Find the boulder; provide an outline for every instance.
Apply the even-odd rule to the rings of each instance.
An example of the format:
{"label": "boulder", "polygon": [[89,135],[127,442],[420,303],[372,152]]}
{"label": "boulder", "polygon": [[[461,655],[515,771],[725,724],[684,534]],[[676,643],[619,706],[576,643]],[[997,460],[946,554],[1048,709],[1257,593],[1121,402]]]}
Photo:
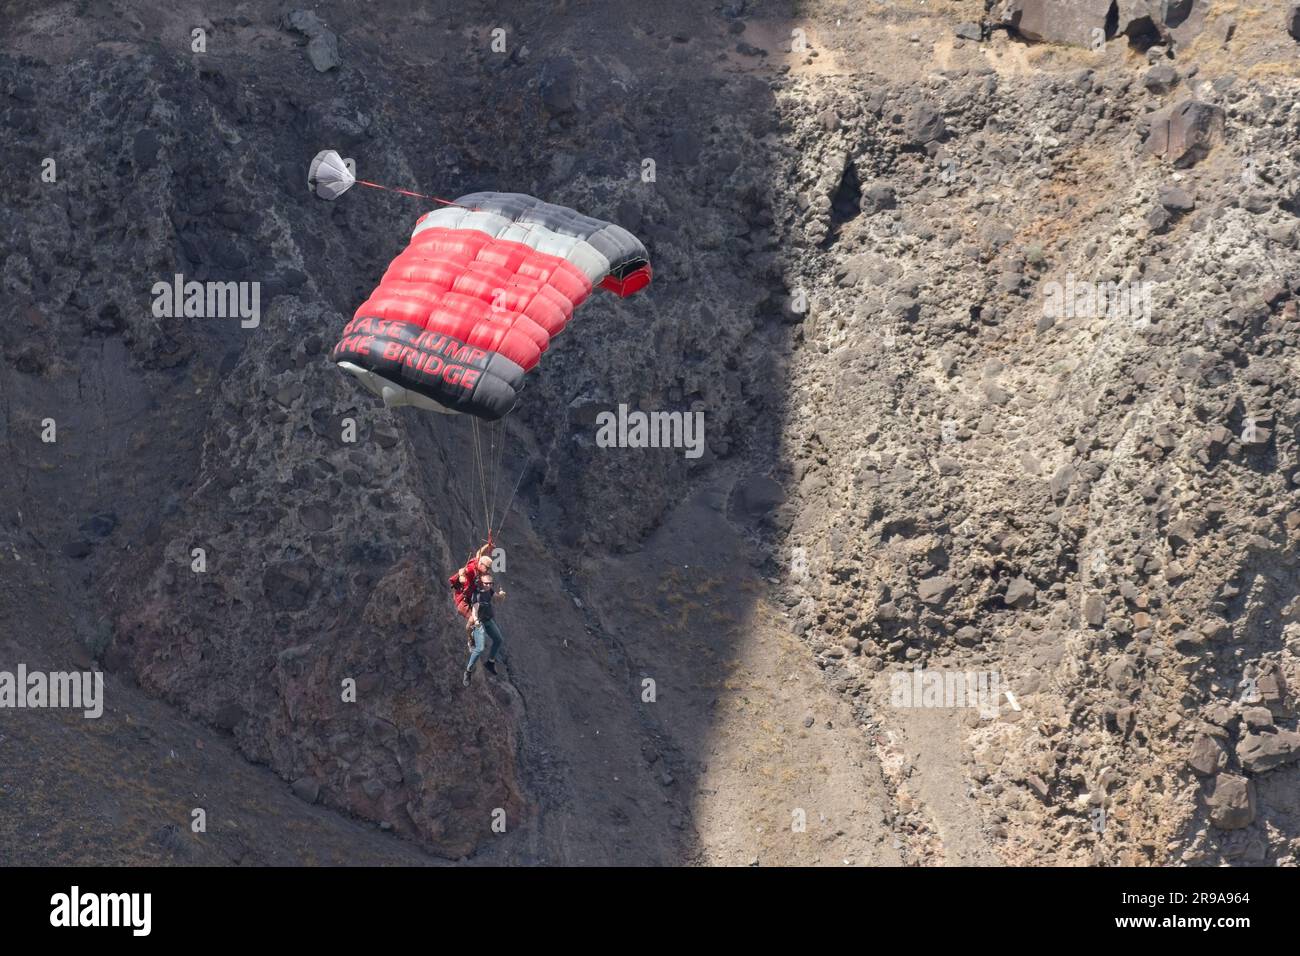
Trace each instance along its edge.
{"label": "boulder", "polygon": [[1200,734],[1194,741],[1187,762],[1190,769],[1198,775],[1206,777],[1213,776],[1223,770],[1227,766],[1228,754],[1215,738],[1205,734]]}
{"label": "boulder", "polygon": [[295,10],[288,14],[283,21],[286,28],[308,38],[307,55],[314,68],[319,72],[325,72],[338,67],[341,63],[339,53],[337,36],[328,29],[324,21],[316,13],[306,10]]}
{"label": "boulder", "polygon": [[1004,10],[1002,22],[1022,37],[1030,41],[1055,43],[1084,47],[1092,46],[1096,36],[1106,37],[1107,17],[1114,0],[1009,0]]}
{"label": "boulder", "polygon": [[298,9],[291,12],[284,18],[284,26],[288,29],[298,33],[310,39],[321,35],[327,32],[327,27],[324,21],[315,13],[311,11]]}
{"label": "boulder", "polygon": [[1195,208],[1195,202],[1191,195],[1181,188],[1170,186],[1163,186],[1158,189],[1158,200],[1163,207],[1171,212],[1178,213],[1183,213],[1191,211]]}
{"label": "boulder", "polygon": [[[539,86],[542,102],[546,110],[552,115],[559,115],[573,112],[577,108],[578,92],[578,72],[573,61],[566,58],[557,58],[543,65]],[[674,144],[674,152],[678,150],[678,144]]]}
{"label": "boulder", "polygon": [[741,480],[735,487],[735,500],[743,514],[753,517],[760,517],[769,513],[784,502],[785,494],[781,485],[772,478],[764,476],[754,476]]}
{"label": "boulder", "polygon": [[1004,602],[1008,606],[1020,609],[1031,607],[1035,602],[1037,591],[1033,584],[1023,577],[1017,577],[1011,581],[1004,596]]}
{"label": "boulder", "polygon": [[267,569],[263,576],[263,592],[274,608],[289,611],[297,611],[305,609],[317,568],[306,561],[280,563]]}
{"label": "boulder", "polygon": [[1227,622],[1217,618],[1207,618],[1201,622],[1198,629],[1206,641],[1223,641],[1231,637],[1232,632],[1231,627]]}
{"label": "boulder", "polygon": [[339,53],[338,38],[333,32],[326,31],[309,39],[306,50],[308,58],[315,70],[322,73],[339,67],[342,61]]}
{"label": "boulder", "polygon": [[1207,798],[1211,824],[1221,829],[1240,829],[1252,824],[1256,815],[1256,803],[1254,782],[1236,775],[1222,774],[1215,778],[1214,788]]}
{"label": "boulder", "polygon": [[313,532],[324,532],[333,527],[334,519],[334,511],[321,505],[313,503],[305,505],[299,509],[298,516],[304,527]]}
{"label": "boulder", "polygon": [[1292,713],[1288,698],[1288,691],[1284,676],[1274,663],[1266,662],[1263,671],[1256,681],[1256,690],[1261,704],[1269,708],[1274,717],[1287,717]]}
{"label": "boulder", "polygon": [[863,208],[869,215],[877,212],[897,208],[897,194],[893,187],[887,185],[877,184],[867,189],[864,197]]}
{"label": "boulder", "polygon": [[316,803],[320,795],[320,785],[315,779],[303,777],[294,781],[291,785],[294,794],[301,799],[310,804]]}
{"label": "boulder", "polygon": [[1238,759],[1244,769],[1253,773],[1265,772],[1293,761],[1300,757],[1300,732],[1284,730],[1274,732],[1248,733],[1238,742],[1236,750]]}
{"label": "boulder", "polygon": [[1224,112],[1221,108],[1192,99],[1187,99],[1152,115],[1145,146],[1148,152],[1168,161],[1178,168],[1190,167],[1204,159],[1215,145],[1222,141],[1224,133]]}
{"label": "boulder", "polygon": [[1260,730],[1272,727],[1274,723],[1273,716],[1267,707],[1258,706],[1242,708],[1242,717],[1249,729]]}
{"label": "boulder", "polygon": [[906,134],[909,142],[915,145],[923,146],[942,141],[947,133],[946,125],[942,115],[932,107],[920,103],[909,113],[906,126]]}
{"label": "boulder", "polygon": [[1089,595],[1084,599],[1083,612],[1085,620],[1090,627],[1099,628],[1105,623],[1105,599],[1100,595],[1094,593]]}
{"label": "boulder", "polygon": [[1143,79],[1143,86],[1152,93],[1161,94],[1169,93],[1178,83],[1180,78],[1179,73],[1171,66],[1167,64],[1157,64],[1148,71]]}
{"label": "boulder", "polygon": [[933,606],[944,606],[955,591],[955,582],[947,576],[940,575],[924,579],[919,582],[917,589],[918,596],[923,603]]}
{"label": "boulder", "polygon": [[1049,487],[1053,500],[1062,501],[1068,493],[1070,487],[1078,476],[1077,469],[1072,465],[1067,463],[1060,468],[1049,481]]}
{"label": "boulder", "polygon": [[1117,34],[1128,37],[1132,41],[1153,45],[1157,44],[1175,49],[1190,42],[1204,29],[1209,0],[1115,0],[1117,17],[1115,27]]}

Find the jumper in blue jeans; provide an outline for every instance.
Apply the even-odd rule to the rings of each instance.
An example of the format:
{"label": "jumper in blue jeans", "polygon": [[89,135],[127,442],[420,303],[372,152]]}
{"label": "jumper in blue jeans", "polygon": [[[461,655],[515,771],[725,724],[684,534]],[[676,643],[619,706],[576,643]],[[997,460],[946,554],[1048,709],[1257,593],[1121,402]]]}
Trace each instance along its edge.
{"label": "jumper in blue jeans", "polygon": [[485,633],[492,638],[492,645],[489,660],[495,661],[498,655],[504,639],[495,620],[489,619],[481,623],[472,630],[473,646],[466,669],[470,672],[485,649]]}

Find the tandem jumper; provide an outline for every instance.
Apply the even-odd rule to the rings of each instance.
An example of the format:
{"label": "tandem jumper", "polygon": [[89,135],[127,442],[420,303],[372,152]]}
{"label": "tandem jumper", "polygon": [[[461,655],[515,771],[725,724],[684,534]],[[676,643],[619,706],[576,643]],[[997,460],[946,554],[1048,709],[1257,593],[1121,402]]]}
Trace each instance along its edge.
{"label": "tandem jumper", "polygon": [[[330,358],[390,408],[412,407],[470,420],[474,458],[468,502],[482,506],[482,529],[487,543],[468,564],[449,579],[459,612],[479,625],[477,647],[485,635],[494,639],[488,666],[501,642],[492,614],[492,599],[505,593],[477,586],[480,574],[490,583],[491,558],[486,555],[505,523],[529,469],[526,457],[512,485],[501,481],[508,433],[502,420],[514,410],[529,375],[581,305],[599,288],[625,299],[649,285],[653,274],[646,247],[631,232],[613,223],[520,193],[483,191],[445,200],[358,179],[352,166],[334,150],[322,150],[310,163],[307,183],[320,199],[335,201],[356,184],[431,201],[440,205],[417,219],[405,247],[395,256],[367,299],[356,308]],[[688,419],[654,420],[657,430],[646,441],[668,440],[688,448],[687,457],[698,457],[703,451],[703,414],[697,412]],[[624,420],[618,437],[639,443],[645,430]],[[498,490],[508,490],[509,498],[498,516]],[[478,657],[472,655],[465,680]]]}

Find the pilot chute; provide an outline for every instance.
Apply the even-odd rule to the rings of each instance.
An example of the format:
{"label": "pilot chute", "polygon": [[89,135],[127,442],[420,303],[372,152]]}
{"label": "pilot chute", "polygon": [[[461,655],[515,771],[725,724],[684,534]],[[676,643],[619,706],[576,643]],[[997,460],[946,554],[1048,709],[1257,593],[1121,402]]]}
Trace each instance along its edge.
{"label": "pilot chute", "polygon": [[355,176],[337,152],[332,150],[323,150],[314,157],[309,168],[308,183],[318,197],[328,200],[335,200],[350,188],[356,181]]}

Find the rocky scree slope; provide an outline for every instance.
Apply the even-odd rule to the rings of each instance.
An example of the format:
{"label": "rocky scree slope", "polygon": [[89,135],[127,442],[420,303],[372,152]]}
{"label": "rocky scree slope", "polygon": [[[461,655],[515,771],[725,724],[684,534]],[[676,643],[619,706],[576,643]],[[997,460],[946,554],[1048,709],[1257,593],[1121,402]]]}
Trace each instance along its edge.
{"label": "rocky scree slope", "polygon": [[[773,156],[793,187],[775,215],[801,247],[789,259],[789,311],[802,330],[785,438],[786,495],[769,537],[794,626],[888,753],[909,716],[892,705],[888,674],[913,667],[999,673],[1019,704],[991,720],[958,710],[946,731],[961,741],[964,780],[986,837],[1006,863],[1295,863],[1300,746],[1294,706],[1300,634],[1295,552],[1300,531],[1296,344],[1300,345],[1296,79],[1277,76],[1244,81],[1154,49],[1149,58],[1116,44],[1091,65],[1033,75],[1000,72],[974,56],[902,88],[881,77],[848,83],[805,81],[777,100],[792,131]],[[1053,281],[1149,290],[1151,309],[1049,307]],[[895,796],[913,818],[920,860],[945,858],[909,773],[927,762],[917,753],[896,762]],[[993,50],[1021,42],[998,34]]]}

